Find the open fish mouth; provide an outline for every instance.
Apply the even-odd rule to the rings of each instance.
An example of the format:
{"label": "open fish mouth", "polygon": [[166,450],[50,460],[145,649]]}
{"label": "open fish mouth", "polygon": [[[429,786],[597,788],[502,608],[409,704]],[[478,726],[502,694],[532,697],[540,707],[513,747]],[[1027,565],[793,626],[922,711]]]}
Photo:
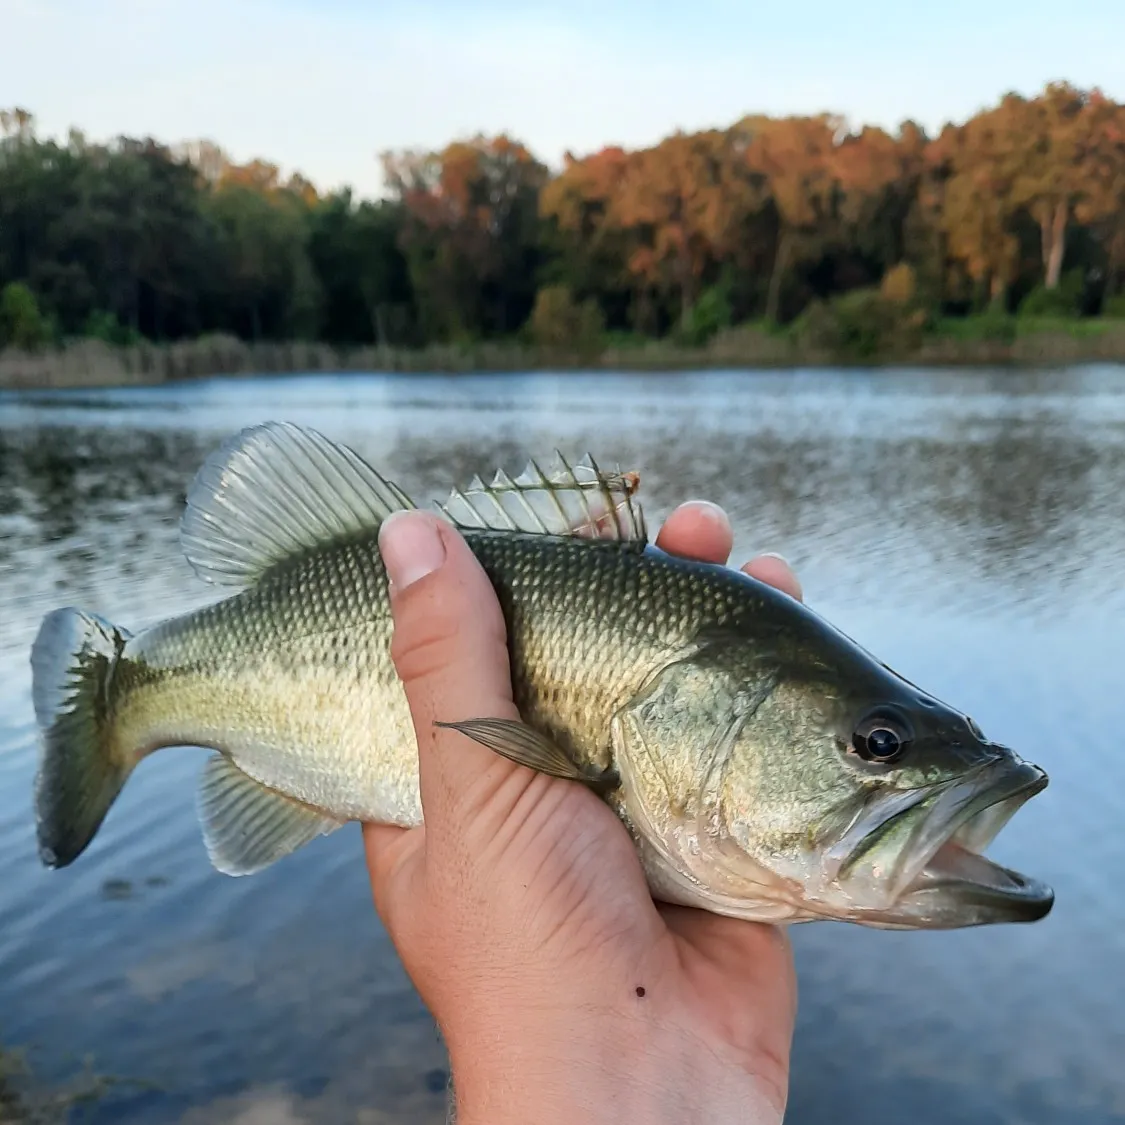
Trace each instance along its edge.
{"label": "open fish mouth", "polygon": [[862,911],[872,925],[912,927],[949,928],[1003,922],[1036,921],[1051,911],[1055,895],[1049,886],[987,859],[983,853],[1012,816],[1049,783],[1045,771],[1006,752],[957,780],[935,789],[900,793],[886,799],[883,809],[855,825],[848,836],[864,836],[841,866],[840,872],[862,900],[871,898],[861,890],[880,886],[882,904]]}
{"label": "open fish mouth", "polygon": [[1033,796],[1044,789],[1048,782],[1046,773],[1037,767],[1021,762],[994,786],[979,793],[946,828],[946,835],[924,845],[921,863],[914,862],[908,869],[909,879],[899,897],[900,904],[904,899],[954,893],[963,903],[976,902],[983,906],[990,903],[999,909],[1009,908],[1023,920],[1036,920],[1048,913],[1053,904],[1053,891],[1044,884],[998,864],[984,856],[984,851],[1012,816]]}

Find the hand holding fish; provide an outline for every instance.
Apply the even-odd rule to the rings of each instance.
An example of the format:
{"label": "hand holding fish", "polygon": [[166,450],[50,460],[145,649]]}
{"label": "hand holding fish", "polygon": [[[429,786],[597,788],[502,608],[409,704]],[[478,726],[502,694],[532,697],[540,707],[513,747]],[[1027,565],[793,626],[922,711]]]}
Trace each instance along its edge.
{"label": "hand holding fish", "polygon": [[[508,761],[434,721],[487,715],[516,720],[504,619],[486,574],[457,531],[431,514],[413,513],[386,521],[379,543],[392,582],[393,658],[406,690],[418,739],[424,826],[407,830],[379,824],[364,827],[375,901],[410,974],[441,1027],[450,1050],[461,1122],[600,1122],[781,1121],[786,1095],[796,988],[788,942],[781,929],[682,907],[655,905],[631,839],[613,812],[589,790]],[[725,513],[711,505],[691,503],[672,513],[656,543],[670,554],[725,564],[733,541]],[[742,569],[799,598],[798,582],[782,560],[765,555]]]}
{"label": "hand holding fish", "polygon": [[1048,784],[1045,772],[985,735],[972,719],[905,679],[801,602],[794,577],[775,559],[761,558],[741,573],[723,565],[732,545],[726,519],[705,505],[680,510],[650,545],[635,472],[602,472],[592,460],[545,474],[533,460],[519,478],[476,479],[429,515],[353,450],[299,425],[270,422],[235,435],[206,459],[189,491],[180,533],[187,562],[228,596],[135,632],[74,606],[47,614],[32,649],[33,695],[41,739],[34,805],[41,859],[64,868],[84,853],[138,763],[165,746],[210,747],[197,792],[204,843],[215,868],[234,877],[255,873],[354,820],[366,826],[376,901],[413,977],[446,1034],[469,1124],[476,1121],[778,1120],[784,1100],[794,993],[786,943],[770,924],[836,919],[875,927],[942,929],[1040,920],[1054,905],[1049,886],[989,860],[983,851],[1017,810]]}

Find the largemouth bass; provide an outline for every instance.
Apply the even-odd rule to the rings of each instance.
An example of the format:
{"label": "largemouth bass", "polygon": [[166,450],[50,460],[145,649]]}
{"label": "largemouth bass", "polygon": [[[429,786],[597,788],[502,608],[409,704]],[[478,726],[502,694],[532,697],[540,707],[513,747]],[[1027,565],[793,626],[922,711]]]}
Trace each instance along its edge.
{"label": "largemouth bass", "polygon": [[[538,469],[457,490],[440,510],[462,533],[490,577],[508,624],[514,693],[523,723],[450,715],[451,725],[511,759],[596,789],[631,833],[655,898],[741,918],[778,922],[836,919],[892,928],[942,928],[1041,919],[1054,903],[1049,887],[985,859],[983,851],[1013,812],[1048,783],[1045,773],[984,736],[973,721],[902,678],[806,606],[737,570],[672,557],[649,544],[633,474],[604,473],[592,462],[548,476]],[[251,874],[351,820],[414,826],[422,821],[415,738],[406,700],[390,658],[392,622],[377,529],[389,513],[415,505],[354,452],[308,429],[273,423],[243,431],[206,460],[189,492],[181,530],[185,555],[202,578],[233,589],[227,598],[135,634],[74,608],[48,614],[33,648],[34,700],[43,744],[35,797],[41,858],[49,867],[67,866],[86,849],[134,767],[157,748],[187,745],[211,748],[198,794],[205,845],[217,870]]]}

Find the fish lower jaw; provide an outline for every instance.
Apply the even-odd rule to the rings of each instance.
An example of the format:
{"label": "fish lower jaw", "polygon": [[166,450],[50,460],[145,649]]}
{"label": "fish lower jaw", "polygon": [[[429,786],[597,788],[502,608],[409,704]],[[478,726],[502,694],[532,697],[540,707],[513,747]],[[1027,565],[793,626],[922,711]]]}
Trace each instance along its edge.
{"label": "fish lower jaw", "polygon": [[905,885],[891,895],[879,895],[877,888],[850,887],[851,903],[840,909],[828,909],[823,916],[883,929],[956,929],[980,925],[1037,921],[1052,910],[1054,893],[1044,884],[998,864],[981,853],[970,826],[939,844]]}
{"label": "fish lower jaw", "polygon": [[1019,886],[1007,870],[957,839],[956,835],[940,846],[906,887],[903,895],[909,895],[940,882],[969,882],[985,886],[996,886],[999,890]]}
{"label": "fish lower jaw", "polygon": [[1016,871],[1006,868],[960,842],[955,838],[942,845],[908,886],[902,898],[906,898],[945,887],[952,889],[960,887],[1017,898],[1039,893],[1040,883]]}
{"label": "fish lower jaw", "polygon": [[925,854],[915,860],[912,871],[905,872],[894,905],[901,913],[933,916],[928,924],[939,927],[960,925],[959,918],[971,919],[967,924],[991,921],[1034,921],[1046,915],[1053,904],[1053,892],[1043,884],[999,864],[983,855],[985,850],[1019,808],[1046,785],[1045,773],[1022,764],[1012,772],[1015,779],[1025,778],[1024,783],[1003,785],[990,802],[987,793],[964,815],[957,817],[946,836],[932,841]]}

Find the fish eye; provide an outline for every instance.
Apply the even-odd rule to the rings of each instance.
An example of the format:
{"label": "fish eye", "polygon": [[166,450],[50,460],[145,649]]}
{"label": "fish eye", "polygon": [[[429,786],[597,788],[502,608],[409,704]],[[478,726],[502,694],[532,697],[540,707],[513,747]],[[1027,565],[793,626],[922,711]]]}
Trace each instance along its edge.
{"label": "fish eye", "polygon": [[909,747],[913,739],[912,731],[904,719],[881,709],[870,714],[858,723],[852,737],[852,749],[862,760],[883,764],[898,760]]}

